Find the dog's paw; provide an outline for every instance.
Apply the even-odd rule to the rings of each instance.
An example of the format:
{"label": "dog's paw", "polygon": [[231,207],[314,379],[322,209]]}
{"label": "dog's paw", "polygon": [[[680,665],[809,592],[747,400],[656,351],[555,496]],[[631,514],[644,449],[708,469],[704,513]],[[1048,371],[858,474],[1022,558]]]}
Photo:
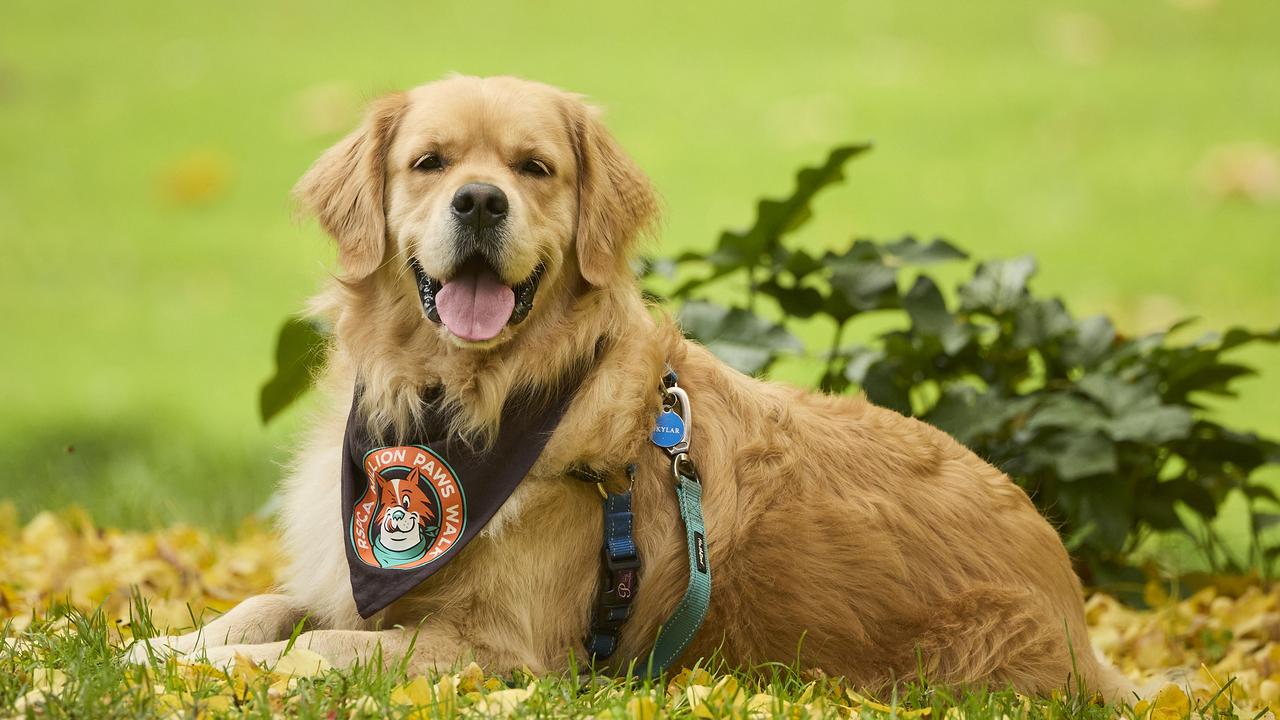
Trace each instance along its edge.
{"label": "dog's paw", "polygon": [[161,636],[143,640],[137,640],[125,651],[124,661],[133,664],[147,664],[153,659],[163,660],[175,655],[184,655],[196,651],[200,639],[194,633],[180,636]]}
{"label": "dog's paw", "polygon": [[136,640],[126,648],[122,660],[127,663],[139,665],[147,664],[154,658],[159,660],[167,657],[174,652],[166,640],[177,638],[171,636],[170,638],[160,637],[141,640]]}
{"label": "dog's paw", "polygon": [[218,669],[229,672],[235,668],[238,657],[242,657],[256,664],[262,664],[278,658],[278,654],[264,654],[256,651],[256,647],[248,645],[228,645],[200,650],[186,654],[184,658],[187,662],[205,664]]}

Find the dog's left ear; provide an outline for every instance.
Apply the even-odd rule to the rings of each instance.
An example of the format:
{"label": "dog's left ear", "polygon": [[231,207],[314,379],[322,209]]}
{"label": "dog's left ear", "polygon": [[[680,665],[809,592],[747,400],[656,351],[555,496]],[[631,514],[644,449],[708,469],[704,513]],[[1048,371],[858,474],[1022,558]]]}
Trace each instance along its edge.
{"label": "dog's left ear", "polygon": [[627,264],[630,251],[637,240],[657,219],[659,208],[658,198],[648,178],[620,148],[601,122],[598,110],[575,100],[571,101],[570,117],[578,172],[578,222],[575,248],[582,276],[592,285],[602,287],[619,277],[629,277]]}
{"label": "dog's left ear", "polygon": [[316,215],[321,224],[337,243],[339,260],[347,280],[361,280],[374,272],[383,262],[387,245],[385,208],[386,156],[397,126],[407,106],[407,96],[402,92],[377,99],[371,106],[362,125],[324,153],[294,187],[294,194],[304,206]]}

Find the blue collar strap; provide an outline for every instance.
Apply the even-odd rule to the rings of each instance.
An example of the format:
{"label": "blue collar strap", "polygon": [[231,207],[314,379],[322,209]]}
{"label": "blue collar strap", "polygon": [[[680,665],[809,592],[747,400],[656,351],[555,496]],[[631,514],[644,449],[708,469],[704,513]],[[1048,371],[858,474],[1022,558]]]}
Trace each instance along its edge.
{"label": "blue collar strap", "polygon": [[[598,479],[597,484],[604,496],[603,541],[602,554],[603,568],[601,585],[592,616],[591,627],[584,644],[593,661],[602,661],[613,655],[617,648],[619,632],[630,615],[631,605],[639,586],[640,561],[633,534],[632,495],[630,486],[622,493],[606,492]],[[634,481],[635,464],[627,466],[628,480]]]}

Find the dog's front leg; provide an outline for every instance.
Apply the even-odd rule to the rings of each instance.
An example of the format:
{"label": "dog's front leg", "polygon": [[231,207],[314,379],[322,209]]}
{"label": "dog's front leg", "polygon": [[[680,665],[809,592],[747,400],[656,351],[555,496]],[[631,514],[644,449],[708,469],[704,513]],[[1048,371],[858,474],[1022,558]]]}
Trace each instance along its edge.
{"label": "dog's front leg", "polygon": [[[317,630],[300,634],[292,648],[304,648],[318,654],[335,667],[350,667],[356,664],[377,661],[384,667],[392,666],[409,655],[408,670],[414,674],[447,669],[462,661],[474,659],[474,652],[458,640],[427,628],[396,628],[378,631],[342,630]],[[267,666],[275,665],[289,647],[288,640],[263,644],[247,644],[225,645],[190,654],[192,659],[203,660],[215,666],[228,668],[234,665],[237,655]]]}
{"label": "dog's front leg", "polygon": [[234,643],[257,644],[288,638],[296,626],[306,615],[306,609],[295,599],[283,594],[264,594],[250,597],[201,628],[181,636],[165,636],[136,641],[129,651],[128,660],[137,663],[146,663],[150,657],[165,657],[171,654],[189,654],[203,649],[214,648]]}

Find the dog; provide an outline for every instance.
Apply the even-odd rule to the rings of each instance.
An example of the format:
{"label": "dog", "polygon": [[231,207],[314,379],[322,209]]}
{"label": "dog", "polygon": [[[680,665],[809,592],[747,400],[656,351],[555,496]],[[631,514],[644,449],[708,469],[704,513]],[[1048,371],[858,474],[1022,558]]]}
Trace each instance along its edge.
{"label": "dog", "polygon": [[[290,563],[277,593],[252,597],[193,634],[155,639],[133,651],[193,653],[216,663],[277,660],[296,624],[306,622],[296,642],[343,666],[379,657],[424,672],[474,660],[490,671],[562,671],[580,657],[600,579],[601,503],[596,488],[580,479],[584,467],[618,490],[621,468],[633,462],[634,529],[643,575],[611,669],[644,655],[686,590],[689,568],[669,457],[648,442],[661,406],[660,379],[669,363],[696,409],[690,452],[702,474],[707,551],[715,576],[709,614],[680,660],[686,665],[714,654],[736,667],[776,661],[814,668],[876,692],[915,678],[951,685],[1009,686],[1033,695],[1076,686],[1118,700],[1131,690],[1124,676],[1093,653],[1086,630],[1081,586],[1058,534],[1010,479],[941,431],[857,397],[817,394],[748,377],[728,367],[643,300],[629,262],[638,243],[653,232],[661,204],[648,179],[608,133],[597,111],[569,92],[516,78],[458,76],[376,99],[361,126],[324,154],[296,185],[296,196],[336,242],[340,272],[310,308],[333,323],[333,340],[320,386],[330,407],[316,419],[284,482],[280,529]],[[356,411],[386,443],[405,442],[428,417],[443,418],[451,435],[481,448],[491,446],[509,397],[554,392],[572,367],[588,368],[546,446],[492,520],[450,563],[367,620],[353,603],[339,480],[344,433],[358,382]],[[427,496],[401,493],[394,480],[381,478],[380,515],[362,527],[380,562],[413,553],[441,519]],[[435,308],[424,306],[410,259],[437,291]]]}

